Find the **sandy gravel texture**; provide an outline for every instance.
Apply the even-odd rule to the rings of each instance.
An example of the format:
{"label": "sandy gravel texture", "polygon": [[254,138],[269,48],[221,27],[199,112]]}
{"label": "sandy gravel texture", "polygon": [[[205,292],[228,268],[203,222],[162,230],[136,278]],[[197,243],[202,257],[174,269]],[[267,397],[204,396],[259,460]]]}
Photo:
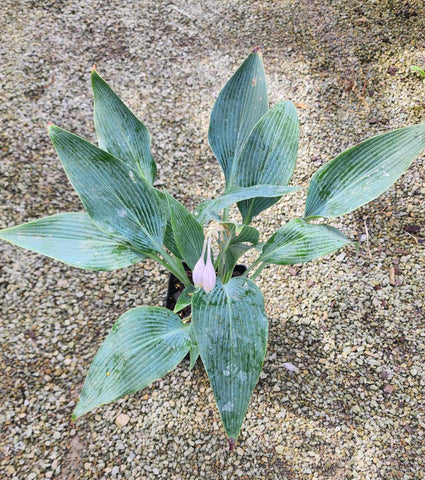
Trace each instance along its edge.
{"label": "sandy gravel texture", "polygon": [[[425,259],[425,172],[423,155],[387,194],[352,214],[330,223],[361,243],[358,256],[353,247],[302,266],[267,268],[260,278],[270,323],[270,339],[266,361],[235,451],[230,455],[206,376],[199,364],[192,373],[186,360],[170,375],[141,392],[71,422],[71,413],[93,356],[116,319],[131,306],[162,305],[168,275],[151,261],[112,273],[89,273],[0,242],[0,332],[1,338],[0,477],[11,479],[186,479],[358,479],[425,479],[425,367]],[[292,183],[306,187],[313,171],[344,149],[373,134],[425,120],[425,84],[408,69],[413,64],[425,66],[425,9],[423,1],[370,0],[176,1],[117,0],[101,1],[4,0],[0,7],[0,138],[0,228],[60,212],[82,210],[47,137],[45,126],[48,120],[95,141],[89,76],[93,62],[150,129],[159,170],[158,181],[190,207],[223,191],[223,178],[207,144],[208,116],[219,90],[254,45],[263,46],[271,104],[289,98],[298,104],[301,127],[300,158]],[[288,219],[302,215],[306,188],[267,211],[254,224],[262,228],[264,240]],[[282,364],[289,361],[298,367],[298,373],[287,372]],[[124,427],[114,422],[122,413],[130,418]]]}

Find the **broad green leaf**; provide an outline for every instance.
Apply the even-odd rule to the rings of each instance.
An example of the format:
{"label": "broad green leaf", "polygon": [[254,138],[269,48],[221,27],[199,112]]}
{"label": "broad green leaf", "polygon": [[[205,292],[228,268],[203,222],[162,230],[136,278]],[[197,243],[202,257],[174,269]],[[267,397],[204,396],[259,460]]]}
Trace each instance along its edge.
{"label": "broad green leaf", "polygon": [[393,185],[425,148],[425,124],[419,124],[392,131],[369,139],[347,150],[317,170],[311,180],[307,197],[305,217],[321,217],[332,218],[352,211],[376,198]]}
{"label": "broad green leaf", "polygon": [[167,193],[167,198],[173,234],[180,255],[179,255],[192,270],[201,256],[204,240],[203,228],[193,214],[188,211],[183,205]]}
{"label": "broad green leaf", "polygon": [[217,216],[220,211],[239,201],[259,197],[280,197],[284,194],[299,190],[300,187],[296,187],[273,185],[258,185],[250,187],[233,187],[225,192],[222,196],[216,198],[199,204],[196,210],[195,215],[197,214],[197,219],[200,224],[204,224],[211,219],[217,219]]}
{"label": "broad green leaf", "polygon": [[259,237],[259,231],[254,227],[227,221],[220,221],[218,222],[221,226],[225,228],[227,235],[230,239],[230,243],[234,243],[247,242],[255,244],[258,243]]}
{"label": "broad green leaf", "polygon": [[177,247],[173,233],[168,202],[167,197],[168,192],[163,192],[156,189],[156,191],[161,201],[161,203],[163,214],[166,219],[166,224],[163,241],[166,248],[178,258],[181,259],[181,255]]}
{"label": "broad green leaf", "polygon": [[228,247],[225,252],[226,271],[232,272],[239,258],[249,250],[253,248],[258,244],[259,238],[259,232],[256,228],[249,226],[244,225],[241,230],[237,229],[238,234],[233,238],[231,240]]}
{"label": "broad green leaf", "polygon": [[173,231],[171,223],[171,220],[168,218],[164,234],[164,244],[166,248],[178,258],[181,259],[181,255],[178,249],[174,238]]}
{"label": "broad green leaf", "polygon": [[241,243],[232,242],[229,247],[231,254],[234,259],[234,263],[233,268],[236,264],[236,261],[245,253],[249,250],[253,248],[254,248],[255,245],[251,244]]}
{"label": "broad green leaf", "polygon": [[229,438],[236,440],[240,430],[251,397],[261,371],[266,349],[268,329],[262,294],[256,285],[250,280],[244,277],[235,277],[224,285],[219,282],[210,294],[201,289],[194,294],[192,304],[192,320],[199,351],[211,384],[224,427]]}
{"label": "broad green leaf", "polygon": [[177,300],[176,304],[174,308],[174,313],[178,313],[179,312],[191,304],[192,300],[193,293],[195,292],[195,287],[191,284],[182,291]]}
{"label": "broad green leaf", "polygon": [[0,231],[0,238],[16,245],[50,257],[75,267],[90,270],[103,270],[107,271],[125,267],[141,261],[145,256],[132,249],[120,239],[104,233],[97,228],[86,213],[64,213],[51,216],[6,229]]}
{"label": "broad green leaf", "polygon": [[294,219],[283,226],[267,241],[260,256],[261,261],[281,265],[288,264],[297,264],[306,262],[328,254],[342,247],[354,242],[350,241],[345,235],[333,227],[321,224],[311,224],[301,219]]}
{"label": "broad green leaf", "polygon": [[221,222],[221,224],[227,226],[230,233],[228,242],[223,246],[224,270],[227,274],[222,279],[223,283],[225,283],[231,278],[234,268],[240,257],[248,251],[256,246],[259,240],[259,231],[254,227],[243,225],[239,225],[229,222]]}
{"label": "broad green leaf", "polygon": [[176,367],[189,351],[191,343],[190,338],[190,326],[182,323],[180,318],[171,311],[161,307],[140,307],[129,310],[121,316],[115,324],[98,351],[89,370],[76,408],[73,413],[73,418],[77,418],[95,407],[114,401],[124,396],[142,389],[156,380],[161,378]]}
{"label": "broad green leaf", "polygon": [[[299,139],[299,125],[296,108],[292,102],[286,101],[276,105],[270,110],[258,121],[233,164],[230,185],[240,187],[249,187],[262,184],[287,185],[291,178],[296,163]],[[255,216],[278,201],[279,198],[260,198],[238,202],[238,207],[246,224]]]}
{"label": "broad green leaf", "polygon": [[251,243],[256,246],[259,240],[259,231],[255,227],[244,225],[238,225],[237,232],[236,230],[237,236],[233,239],[232,243],[237,243],[246,242]]}
{"label": "broad green leaf", "polygon": [[138,172],[123,161],[102,150],[79,137],[56,126],[50,125],[49,132],[53,144],[62,162],[68,177],[79,196],[89,215],[96,225],[108,234],[113,234],[122,236],[138,250],[145,254],[162,249],[165,226],[164,210],[157,192]]}
{"label": "broad green leaf", "polygon": [[234,269],[240,257],[246,253],[246,252],[255,247],[254,245],[250,245],[245,243],[232,243],[224,250],[224,261],[226,274],[223,279],[223,283],[226,283],[231,277]]}
{"label": "broad green leaf", "polygon": [[136,117],[102,78],[93,70],[91,77],[94,99],[95,126],[100,148],[107,151],[116,157],[124,161],[132,168],[138,169],[139,173],[152,185],[156,172],[156,165],[151,154],[150,147],[151,140],[149,132],[142,122]]}
{"label": "broad green leaf", "polygon": [[268,104],[266,83],[261,51],[258,49],[254,49],[221,91],[216,101],[211,114],[208,139],[212,150],[220,163],[227,182],[229,178],[233,161],[255,124],[268,111]]}

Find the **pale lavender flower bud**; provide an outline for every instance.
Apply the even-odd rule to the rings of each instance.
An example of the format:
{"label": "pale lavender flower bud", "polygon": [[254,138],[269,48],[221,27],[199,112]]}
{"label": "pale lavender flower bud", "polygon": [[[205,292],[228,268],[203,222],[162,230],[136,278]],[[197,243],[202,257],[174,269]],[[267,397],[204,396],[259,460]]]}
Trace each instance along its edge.
{"label": "pale lavender flower bud", "polygon": [[216,275],[215,271],[214,266],[211,260],[211,239],[208,239],[207,258],[205,268],[203,273],[202,286],[206,292],[211,292],[214,288],[216,284]]}
{"label": "pale lavender flower bud", "polygon": [[204,240],[203,248],[202,253],[200,258],[196,264],[193,270],[192,275],[193,282],[195,286],[202,286],[205,267],[205,263],[204,259],[207,242],[207,240]]}

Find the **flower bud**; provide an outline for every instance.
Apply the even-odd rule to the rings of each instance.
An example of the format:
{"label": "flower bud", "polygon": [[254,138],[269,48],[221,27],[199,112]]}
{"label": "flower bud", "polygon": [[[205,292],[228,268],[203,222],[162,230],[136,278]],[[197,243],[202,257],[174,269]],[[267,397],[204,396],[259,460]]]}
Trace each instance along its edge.
{"label": "flower bud", "polygon": [[[195,286],[199,287],[203,287],[206,292],[210,292],[214,289],[216,282],[216,275],[215,271],[214,266],[211,259],[211,239],[209,238],[204,240],[203,250],[200,258],[196,264],[193,270],[192,275],[193,282]],[[206,248],[207,250],[207,262],[204,261]]]}
{"label": "flower bud", "polygon": [[211,241],[209,238],[208,240],[207,259],[205,267],[203,273],[202,286],[206,292],[211,292],[214,288],[216,284],[216,275],[215,271],[214,266],[211,260]]}
{"label": "flower bud", "polygon": [[205,264],[204,259],[206,246],[207,244],[207,240],[204,240],[203,248],[202,253],[200,258],[196,264],[193,270],[192,275],[193,282],[195,286],[202,286],[202,282],[205,268]]}

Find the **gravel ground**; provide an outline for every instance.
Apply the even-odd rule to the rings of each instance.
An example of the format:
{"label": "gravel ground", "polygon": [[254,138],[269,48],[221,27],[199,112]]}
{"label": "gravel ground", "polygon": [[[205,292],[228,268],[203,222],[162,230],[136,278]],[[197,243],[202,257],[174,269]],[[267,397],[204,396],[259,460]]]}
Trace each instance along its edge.
{"label": "gravel ground", "polygon": [[[388,193],[354,213],[332,223],[361,244],[358,256],[353,248],[302,266],[266,268],[258,282],[264,291],[270,323],[270,336],[267,358],[235,451],[229,454],[207,379],[199,364],[191,373],[186,360],[170,375],[145,390],[71,422],[70,416],[92,358],[115,320],[130,307],[163,304],[168,275],[151,261],[112,273],[87,273],[1,242],[0,247],[1,421],[0,477],[14,479],[280,479],[425,479],[425,373],[424,208],[425,180],[424,157],[420,158]],[[342,150],[372,134],[425,120],[424,83],[408,69],[412,64],[425,65],[425,9],[422,1],[370,0],[203,1],[182,0],[158,2],[139,0],[82,1],[4,0],[0,9],[0,86],[1,155],[0,172],[0,228],[60,212],[82,210],[50,143],[44,126],[49,120],[94,141],[89,75],[93,63],[151,129],[160,182],[189,206],[220,192],[224,181],[206,142],[209,113],[220,88],[255,44],[263,46],[271,103],[288,98],[298,103],[301,126],[300,158],[292,184],[306,186],[313,171]],[[268,210],[257,223],[266,237],[285,221],[303,213],[305,189]],[[281,366],[290,361],[300,369],[294,374]],[[118,415],[130,417],[125,427],[115,424]]]}

